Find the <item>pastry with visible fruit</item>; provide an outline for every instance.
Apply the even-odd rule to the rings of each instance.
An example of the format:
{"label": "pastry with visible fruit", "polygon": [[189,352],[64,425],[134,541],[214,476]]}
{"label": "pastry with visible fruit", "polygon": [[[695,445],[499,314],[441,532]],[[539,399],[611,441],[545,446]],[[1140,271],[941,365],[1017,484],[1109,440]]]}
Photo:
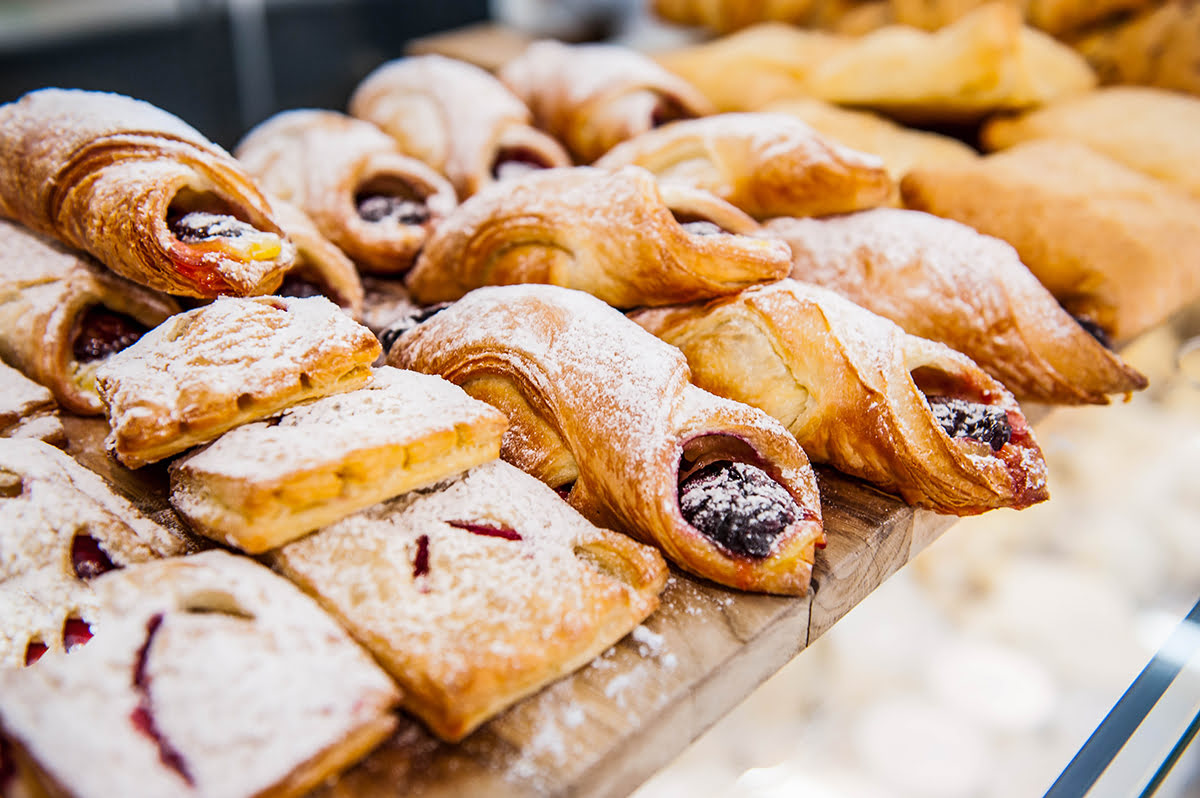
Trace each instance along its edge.
{"label": "pastry with visible fruit", "polygon": [[281,225],[295,246],[297,254],[294,264],[285,272],[283,280],[275,295],[296,297],[323,296],[340,306],[351,318],[360,319],[363,312],[365,291],[359,274],[353,262],[318,230],[310,217],[294,205],[277,199],[272,201]]}

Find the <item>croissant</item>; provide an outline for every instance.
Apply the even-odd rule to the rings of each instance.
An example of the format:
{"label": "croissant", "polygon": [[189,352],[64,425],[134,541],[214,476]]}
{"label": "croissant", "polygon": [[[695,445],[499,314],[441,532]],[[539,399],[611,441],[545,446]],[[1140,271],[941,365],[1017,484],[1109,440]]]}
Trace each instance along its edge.
{"label": "croissant", "polygon": [[147,103],[119,95],[75,90],[46,89],[30,93],[0,109],[0,214],[89,253],[117,273],[145,286],[174,294],[208,298],[223,294],[263,294],[275,289],[294,256],[264,196],[232,157],[179,119]]}
{"label": "croissant", "polygon": [[760,411],[712,395],[691,385],[683,356],[592,296],[558,287],[529,285],[478,289],[402,335],[388,353],[389,364],[440,375],[506,413],[511,423],[501,446],[501,457],[564,493],[569,503],[596,525],[616,529],[659,546],[668,558],[692,573],[732,587],[783,594],[804,594],[808,590],[815,547],[824,541],[816,482],[805,454],[781,425]]}
{"label": "croissant", "polygon": [[363,313],[364,287],[354,263],[318,230],[310,217],[293,204],[276,199],[273,206],[282,227],[296,248],[297,255],[294,264],[286,271],[281,286],[275,293],[279,295],[301,297],[323,295],[341,307],[353,318],[359,319]]}

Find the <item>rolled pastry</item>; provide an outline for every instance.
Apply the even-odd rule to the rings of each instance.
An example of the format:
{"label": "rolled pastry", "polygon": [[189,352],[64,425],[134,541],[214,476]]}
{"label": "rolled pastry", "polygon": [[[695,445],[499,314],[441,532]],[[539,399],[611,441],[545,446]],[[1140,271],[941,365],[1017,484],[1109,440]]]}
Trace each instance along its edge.
{"label": "rolled pastry", "polygon": [[763,232],[786,241],[793,251],[793,278],[835,290],[855,303],[893,321],[909,333],[941,342],[968,356],[1022,400],[1064,404],[1108,403],[1107,395],[1143,389],[1148,381],[1069,315],[1021,261],[1012,246],[953,221],[917,211],[878,209],[829,219],[772,219]]}
{"label": "rolled pastry", "polygon": [[104,411],[94,385],[95,371],[109,358],[136,342],[143,334],[181,310],[173,298],[119,277],[81,253],[76,253],[8,221],[0,219],[0,357],[52,391],[58,402],[67,410],[82,415],[97,415]]}
{"label": "rolled pastry", "polygon": [[702,94],[679,77],[672,75],[646,56],[621,46],[602,44],[573,45],[548,40],[532,43],[523,53],[501,68],[500,79],[530,107],[537,125],[559,139],[579,164],[592,162],[616,144],[670,121],[705,116],[715,111]]}
{"label": "rolled pastry", "polygon": [[530,285],[479,289],[402,335],[388,354],[390,364],[440,375],[506,413],[511,424],[502,444],[501,457],[564,493],[569,503],[596,525],[622,531],[659,546],[668,559],[692,573],[735,588],[799,596],[808,590],[815,547],[824,541],[816,481],[805,454],[782,426],[761,411],[714,396],[691,385],[683,356],[592,296],[558,287]]}
{"label": "rolled pastry", "polygon": [[869,481],[915,505],[945,513],[968,515],[999,507],[1023,508],[1047,499],[1045,463],[1032,432],[1012,395],[964,356],[940,344],[909,335],[890,322],[825,289],[786,280],[701,304],[640,311],[631,318],[684,353],[697,386],[762,409],[785,424],[812,459]]}
{"label": "rolled pastry", "polygon": [[791,267],[787,246],[750,237],[759,226],[743,213],[706,192],[679,186],[659,186],[650,173],[638,167],[626,167],[614,172],[588,167],[542,171],[484,190],[460,206],[434,234],[406,279],[413,299],[426,304],[455,299],[481,285],[545,283],[588,291],[613,306],[625,308],[693,300],[734,292],[747,285],[782,278]]}
{"label": "rolled pastry", "polygon": [[265,198],[242,167],[229,154],[176,117],[149,104],[120,95],[74,90],[42,89],[0,108],[0,214],[91,254],[117,273],[145,286],[170,293],[206,298],[223,294],[242,295],[270,293],[277,286],[294,256]]}
{"label": "rolled pastry", "polygon": [[234,150],[240,162],[268,190],[281,199],[295,204],[309,215],[320,231],[365,270],[383,273],[406,272],[433,227],[457,204],[452,185],[425,163],[402,154],[394,140],[372,124],[332,111],[302,109],[280,113],[254,127]]}
{"label": "rolled pastry", "polygon": [[65,445],[67,441],[65,431],[58,412],[58,407],[49,389],[27,378],[20,372],[0,362],[0,438],[32,438],[56,445]]}
{"label": "rolled pastry", "polygon": [[676,182],[708,191],[758,219],[780,216],[819,216],[871,208],[887,202],[894,186],[882,162],[877,157],[854,151],[822,136],[799,119],[783,114],[733,113],[675,122],[618,144],[595,163],[595,167],[613,169],[630,164],[650,170],[662,182]]}
{"label": "rolled pastry", "polygon": [[377,68],[361,82],[350,99],[349,110],[352,115],[373,123],[396,140],[402,152],[424,161],[449,179],[461,200],[499,179],[518,175],[532,169],[571,166],[571,159],[556,140],[532,126],[532,114],[522,101],[490,73],[476,66],[437,55],[426,55],[393,60]]}
{"label": "rolled pastry", "polygon": [[282,284],[274,293],[283,296],[305,297],[317,295],[324,296],[344,309],[352,318],[359,319],[363,313],[364,287],[354,263],[319,231],[309,216],[293,204],[276,199],[273,205],[281,225],[296,248],[296,261],[285,273]]}
{"label": "rolled pastry", "polygon": [[744,28],[754,24],[770,21],[798,24],[805,24],[815,7],[821,4],[822,0],[653,0],[652,7],[654,13],[663,19],[674,23],[691,26],[701,26],[718,33],[726,33]]}

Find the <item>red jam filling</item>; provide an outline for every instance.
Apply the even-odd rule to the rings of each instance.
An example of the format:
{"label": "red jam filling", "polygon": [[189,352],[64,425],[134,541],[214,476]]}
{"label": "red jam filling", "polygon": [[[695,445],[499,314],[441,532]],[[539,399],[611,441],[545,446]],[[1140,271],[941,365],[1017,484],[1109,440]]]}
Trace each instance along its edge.
{"label": "red jam filling", "polygon": [[125,349],[137,342],[148,329],[129,316],[112,311],[104,306],[96,305],[88,309],[81,320],[79,332],[74,341],[73,354],[76,362],[85,363],[101,359]]}
{"label": "red jam filling", "polygon": [[511,541],[519,541],[523,539],[521,535],[511,528],[475,522],[459,521],[447,521],[446,523],[453,527],[464,530],[476,535],[500,538]]}
{"label": "red jam filling", "polygon": [[73,567],[76,575],[81,579],[88,580],[117,568],[95,539],[89,535],[80,533],[73,538],[71,552]]}

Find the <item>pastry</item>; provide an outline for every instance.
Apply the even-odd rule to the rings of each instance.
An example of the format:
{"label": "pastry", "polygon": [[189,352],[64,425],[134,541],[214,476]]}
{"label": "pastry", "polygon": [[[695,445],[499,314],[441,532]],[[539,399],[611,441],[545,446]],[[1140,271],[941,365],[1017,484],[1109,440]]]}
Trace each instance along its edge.
{"label": "pastry", "polygon": [[66,444],[65,431],[58,413],[58,407],[50,391],[43,386],[30,380],[18,371],[0,362],[0,438],[32,438],[56,445]]}
{"label": "pastry", "polygon": [[953,221],[913,210],[880,209],[825,219],[775,219],[767,224],[764,233],[787,241],[793,252],[792,278],[830,288],[871,311],[888,318],[909,333],[941,342],[968,356],[1022,400],[1064,404],[1107,403],[1107,394],[1132,392],[1146,387],[1147,381],[1081,324],[1076,323],[1028,270],[1010,245]]}
{"label": "pastry", "polygon": [[902,196],[907,206],[951,218],[1011,243],[1025,264],[1069,313],[1095,326],[1113,342],[1123,342],[1156,324],[1200,294],[1200,204],[1183,192],[1133,170],[1076,142],[1038,139],[972,162],[938,167],[929,165],[913,170],[902,180]]}
{"label": "pastry", "polygon": [[112,428],[105,445],[128,468],[138,468],[214,439],[236,425],[268,417],[300,401],[361,387],[370,377],[370,363],[380,354],[380,345],[368,329],[347,318],[336,305],[324,298],[261,297],[257,298],[221,298],[209,305],[176,316],[141,338],[135,345],[109,359],[97,372],[96,384]]}
{"label": "pastry", "polygon": [[526,285],[478,289],[402,335],[388,353],[390,364],[440,375],[500,409],[510,420],[501,457],[557,489],[591,522],[655,544],[679,567],[724,585],[748,590],[802,595],[808,590],[815,547],[824,543],[816,481],[805,455],[783,426],[758,410],[711,395],[691,385],[683,356],[592,296],[554,286]]}
{"label": "pastry", "polygon": [[1018,405],[1005,389],[964,356],[941,344],[908,335],[894,324],[823,288],[785,280],[706,303],[641,311],[631,318],[685,354],[695,384],[720,395],[758,407],[784,423],[810,457],[898,494],[908,503],[946,513],[969,515],[1000,507],[1022,508],[1047,499],[1044,458]]}
{"label": "pastry", "polygon": [[113,274],[82,253],[75,253],[12,222],[0,219],[0,357],[35,381],[48,387],[65,410],[87,416],[104,412],[94,385],[95,372],[105,361],[181,309],[174,299]]}
{"label": "pastry", "polygon": [[[1019,10],[1029,24],[1058,37],[1073,33],[1108,19],[1116,18],[1155,4],[1155,0],[1002,0],[1007,4]],[[936,30],[955,21],[979,7],[998,0],[889,0],[895,22],[931,30]]]}
{"label": "pastry", "polygon": [[679,186],[659,185],[648,171],[631,165],[614,172],[588,167],[540,171],[481,191],[458,208],[434,234],[405,281],[414,299],[425,304],[457,299],[471,289],[487,284],[546,283],[584,290],[619,308],[661,304],[715,296],[787,275],[790,262],[786,246],[745,236],[759,228],[751,218],[706,192]]}
{"label": "pastry", "polygon": [[281,225],[296,248],[296,261],[285,273],[282,284],[274,293],[278,295],[300,297],[323,295],[344,309],[352,318],[359,319],[363,311],[364,289],[355,265],[341,250],[321,234],[307,214],[291,203],[275,199],[273,206]]}
{"label": "pastry", "polygon": [[860,153],[827,139],[797,118],[783,114],[731,113],[672,123],[617,145],[595,163],[596,167],[613,169],[632,164],[648,169],[662,182],[676,182],[709,191],[758,219],[779,216],[816,216],[848,212],[876,206],[886,201],[894,188],[889,175],[878,158]]}
{"label": "pastry", "polygon": [[823,0],[652,0],[652,11],[664,20],[683,25],[700,26],[719,33],[726,33],[744,28],[754,24],[770,21],[801,24],[807,21],[815,6],[820,4]]}
{"label": "pastry", "polygon": [[348,103],[351,115],[372,123],[394,138],[402,151],[425,162],[448,178],[461,200],[499,179],[520,175],[532,169],[571,166],[571,159],[556,140],[532,126],[532,113],[504,84],[478,66],[436,55],[426,55],[389,61],[369,74],[357,88]]}
{"label": "pastry", "polygon": [[397,689],[384,672],[310,598],[256,562],[219,551],[137,565],[93,580],[99,608],[94,638],[68,655],[47,655],[33,667],[0,673],[0,724],[18,761],[28,765],[48,794],[87,798],[185,796],[298,797],[355,762],[382,741],[396,726]]}
{"label": "pastry", "polygon": [[170,293],[205,298],[225,294],[243,295],[268,293],[276,287],[294,255],[260,190],[231,156],[176,117],[149,104],[120,95],[76,90],[42,89],[0,108],[0,214],[91,254],[115,272],[145,286]]}
{"label": "pastry", "polygon": [[412,492],[370,508],[270,554],[271,564],[319,600],[373,655],[404,689],[403,706],[443,739],[457,742],[500,710],[587,663],[631,631],[656,608],[669,571],[657,551],[616,533],[593,526],[539,481],[502,461],[482,465],[436,486]]}
{"label": "pastry", "polygon": [[418,159],[403,155],[393,139],[370,123],[331,111],[305,109],[282,112],[257,125],[242,140],[234,152],[243,165],[268,190],[305,211],[323,234],[366,271],[394,274],[407,270],[430,232],[456,204],[455,192],[447,180]]}
{"label": "pastry", "polygon": [[1200,6],[1191,0],[1169,0],[1128,17],[1119,17],[1104,25],[1075,37],[1071,43],[1084,56],[1099,75],[1102,83],[1141,84],[1200,95],[1200,76],[1195,67],[1196,54],[1200,45]]}
{"label": "pastry", "polygon": [[532,111],[536,124],[562,142],[578,163],[590,163],[620,142],[671,121],[704,116],[714,111],[701,93],[639,52],[615,45],[601,44],[573,45],[548,40],[532,43],[523,53],[502,67],[500,78]]}
{"label": "pastry", "polygon": [[507,420],[491,407],[466,395],[462,390],[437,377],[385,367],[375,370],[371,381],[362,389],[325,397],[290,408],[277,417],[239,426],[199,451],[171,463],[171,502],[193,529],[213,539],[252,554],[277,547],[372,504],[437,481],[497,457]]}

